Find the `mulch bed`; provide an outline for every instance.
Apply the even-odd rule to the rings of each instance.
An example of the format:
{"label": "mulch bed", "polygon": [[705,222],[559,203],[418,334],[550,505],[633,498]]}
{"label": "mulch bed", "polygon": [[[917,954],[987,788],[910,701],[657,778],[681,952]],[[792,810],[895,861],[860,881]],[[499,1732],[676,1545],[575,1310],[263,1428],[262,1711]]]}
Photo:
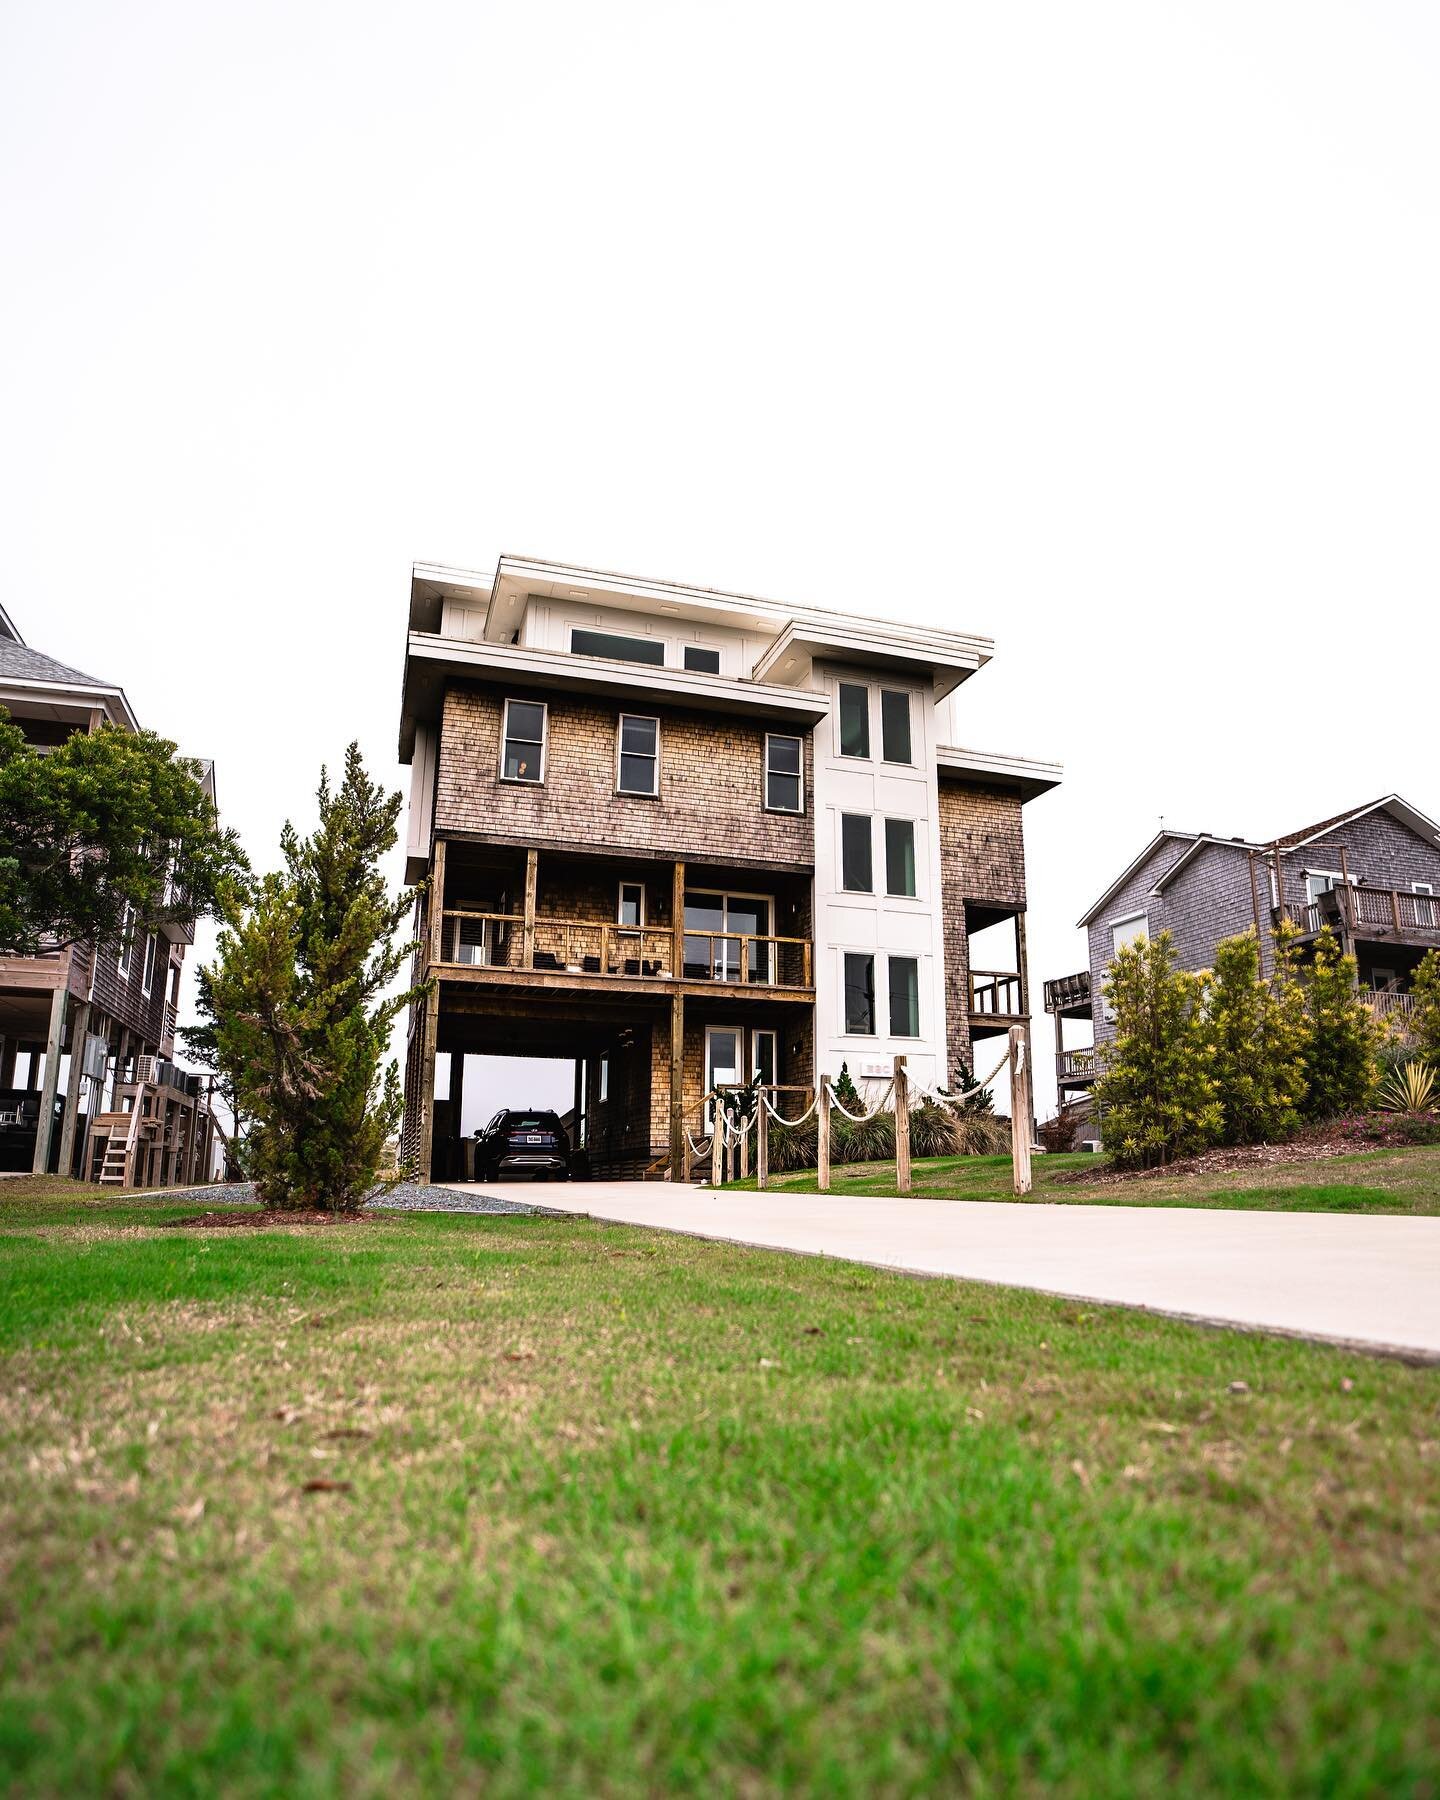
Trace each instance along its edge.
{"label": "mulch bed", "polygon": [[215,1211],[162,1222],[161,1229],[208,1228],[272,1229],[278,1226],[297,1226],[362,1224],[370,1222],[363,1213],[338,1213],[316,1209],[289,1211],[272,1211],[261,1208],[253,1211]]}
{"label": "mulch bed", "polygon": [[1215,1149],[1153,1169],[1095,1173],[1082,1169],[1062,1170],[1050,1177],[1051,1182],[1107,1186],[1189,1174],[1219,1174],[1248,1169],[1304,1164],[1342,1155],[1354,1155],[1371,1146],[1331,1133],[1297,1139],[1289,1143]]}

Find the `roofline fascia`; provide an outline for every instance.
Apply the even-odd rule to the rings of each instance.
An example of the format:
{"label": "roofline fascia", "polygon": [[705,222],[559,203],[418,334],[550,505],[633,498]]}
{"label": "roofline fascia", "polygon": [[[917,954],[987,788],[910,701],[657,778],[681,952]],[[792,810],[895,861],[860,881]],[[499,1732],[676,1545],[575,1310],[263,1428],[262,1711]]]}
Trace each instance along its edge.
{"label": "roofline fascia", "polygon": [[1169,840],[1180,841],[1193,841],[1204,835],[1162,829],[1148,843],[1142,851],[1109,886],[1077,922],[1077,928],[1087,928],[1113,897],[1143,865],[1161,844]]}
{"label": "roofline fascia", "polygon": [[93,707],[96,698],[115,700],[122,710],[129,729],[138,732],[141,728],[122,687],[57,682],[25,677],[8,678],[0,675],[0,689],[8,688],[18,692],[38,691],[52,697],[82,704],[89,702]]}

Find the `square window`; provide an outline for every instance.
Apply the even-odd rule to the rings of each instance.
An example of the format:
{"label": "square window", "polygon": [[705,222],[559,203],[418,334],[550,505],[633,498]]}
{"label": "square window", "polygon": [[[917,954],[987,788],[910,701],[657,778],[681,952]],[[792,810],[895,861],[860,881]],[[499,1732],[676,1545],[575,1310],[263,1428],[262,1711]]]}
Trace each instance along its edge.
{"label": "square window", "polygon": [[862,1035],[875,1035],[874,956],[868,954],[844,953],[844,986],[845,1030],[847,1034]]}
{"label": "square window", "polygon": [[768,809],[796,813],[803,812],[803,759],[802,740],[795,736],[768,734],[766,738],[765,782],[765,804]]}
{"label": "square window", "polygon": [[872,824],[870,816],[845,814],[841,816],[842,887],[845,891],[869,893],[873,891],[872,843]]}
{"label": "square window", "polygon": [[1112,949],[1117,953],[1131,942],[1148,939],[1148,917],[1143,914],[1116,923],[1112,929]]}
{"label": "square window", "polygon": [[890,897],[914,897],[916,893],[915,827],[912,819],[885,819],[886,870],[886,891]]}
{"label": "square window", "polygon": [[840,754],[845,757],[868,758],[870,754],[869,709],[869,687],[841,682],[838,691],[840,730]]}
{"label": "square window", "polygon": [[684,668],[689,671],[720,674],[720,652],[715,649],[692,645],[685,645],[683,652]]}
{"label": "square window", "polygon": [[621,714],[619,722],[618,747],[618,785],[620,793],[651,797],[658,795],[658,759],[659,719]]}
{"label": "square window", "polygon": [[547,710],[545,704],[507,699],[505,709],[504,734],[502,754],[502,776],[504,780],[540,783],[543,779]]}
{"label": "square window", "polygon": [[919,1037],[918,958],[891,956],[888,960],[890,1034],[897,1037]]}
{"label": "square window", "polygon": [[912,765],[911,713],[910,696],[907,691],[881,689],[882,757],[885,762]]}

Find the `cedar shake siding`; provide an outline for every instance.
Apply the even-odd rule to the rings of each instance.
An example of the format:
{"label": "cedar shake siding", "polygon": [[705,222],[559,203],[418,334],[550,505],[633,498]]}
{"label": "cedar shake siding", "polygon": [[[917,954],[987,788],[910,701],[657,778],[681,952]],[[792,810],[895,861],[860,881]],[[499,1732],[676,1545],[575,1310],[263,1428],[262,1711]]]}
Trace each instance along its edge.
{"label": "cedar shake siding", "polygon": [[[650,703],[595,703],[568,695],[549,695],[544,783],[505,782],[499,777],[504,694],[499,688],[450,687],[445,696],[437,772],[435,831],[486,843],[624,850],[633,855],[760,867],[809,867],[813,861],[813,822],[808,805],[812,761],[809,737],[783,725],[774,729],[803,736],[807,809],[800,815],[766,811],[763,800],[765,726],[746,720],[729,720]],[[660,795],[649,799],[616,792],[617,722],[622,711],[660,718]],[[534,693],[516,692],[516,699],[538,699]]]}
{"label": "cedar shake siding", "polygon": [[973,1066],[973,1047],[970,1022],[970,972],[968,904],[1003,910],[1024,910],[1026,902],[1025,870],[1020,796],[1012,789],[946,779],[939,783],[938,798],[941,856],[941,891],[945,960],[946,1012],[952,1075],[956,1057]]}

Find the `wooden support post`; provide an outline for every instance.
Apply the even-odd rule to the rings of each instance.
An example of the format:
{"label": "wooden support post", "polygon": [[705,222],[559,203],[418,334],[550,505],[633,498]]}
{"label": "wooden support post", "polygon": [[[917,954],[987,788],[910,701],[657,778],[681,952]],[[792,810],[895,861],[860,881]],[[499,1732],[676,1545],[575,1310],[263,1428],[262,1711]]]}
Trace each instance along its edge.
{"label": "wooden support post", "polygon": [[756,1191],[764,1191],[768,1182],[769,1148],[769,1115],[764,1088],[759,1090],[756,1126],[757,1141],[756,1158]]}
{"label": "wooden support post", "polygon": [[1281,920],[1288,920],[1290,916],[1285,890],[1283,865],[1278,840],[1272,846],[1273,873],[1276,895],[1276,902]]}
{"label": "wooden support post", "polygon": [[63,985],[53,989],[46,1049],[42,1089],[32,1173],[46,1174],[53,1133],[54,1115],[68,995]]}
{"label": "wooden support post", "polygon": [[818,1105],[817,1164],[817,1185],[820,1192],[829,1192],[831,1177],[830,1150],[830,1116],[831,1108],[830,1079],[828,1074],[822,1072],[819,1079]]}
{"label": "wooden support post", "polygon": [[421,1184],[431,1181],[434,1141],[436,1061],[440,996],[438,984],[425,996],[421,1064],[419,1073],[421,1116],[417,1147],[418,1170],[416,1178]]}
{"label": "wooden support post", "polygon": [[1253,920],[1257,941],[1257,951],[1261,973],[1264,973],[1264,958],[1265,934],[1262,928],[1258,879],[1253,849],[1249,854],[1248,858]]}
{"label": "wooden support post", "polygon": [[444,898],[446,871],[446,839],[437,839],[434,851],[432,882],[430,892],[430,950],[429,961],[434,964],[445,960],[444,923]]}
{"label": "wooden support post", "polygon": [[897,1169],[897,1189],[902,1194],[910,1193],[912,1184],[909,1089],[906,1055],[897,1055],[894,1059],[894,1107]]}
{"label": "wooden support post", "polygon": [[684,1181],[688,1175],[683,1091],[684,1051],[684,1003],[682,994],[678,990],[672,995],[670,1013],[669,1108],[670,1177],[671,1181]]}
{"label": "wooden support post", "polygon": [[1017,1197],[1029,1194],[1032,1186],[1031,1163],[1031,1128],[1033,1083],[1027,1034],[1023,1027],[1013,1026],[1009,1032],[1009,1059],[1011,1082],[1012,1161],[1014,1175],[1013,1190]]}
{"label": "wooden support post", "polygon": [[522,966],[528,970],[533,968],[538,874],[538,851],[533,847],[527,850],[523,910],[522,943]]}
{"label": "wooden support post", "polygon": [[671,908],[672,952],[671,975],[677,981],[683,978],[684,962],[684,917],[686,864],[678,860],[673,866]]}
{"label": "wooden support post", "polygon": [[723,1109],[717,1092],[712,1103],[713,1110],[710,1183],[713,1189],[723,1185],[724,1171],[724,1142]]}
{"label": "wooden support post", "polygon": [[74,1149],[83,1072],[84,1050],[90,1010],[89,1002],[76,1002],[72,1012],[70,1032],[70,1065],[61,1135],[58,1168],[60,1175],[69,1177],[73,1172]]}

